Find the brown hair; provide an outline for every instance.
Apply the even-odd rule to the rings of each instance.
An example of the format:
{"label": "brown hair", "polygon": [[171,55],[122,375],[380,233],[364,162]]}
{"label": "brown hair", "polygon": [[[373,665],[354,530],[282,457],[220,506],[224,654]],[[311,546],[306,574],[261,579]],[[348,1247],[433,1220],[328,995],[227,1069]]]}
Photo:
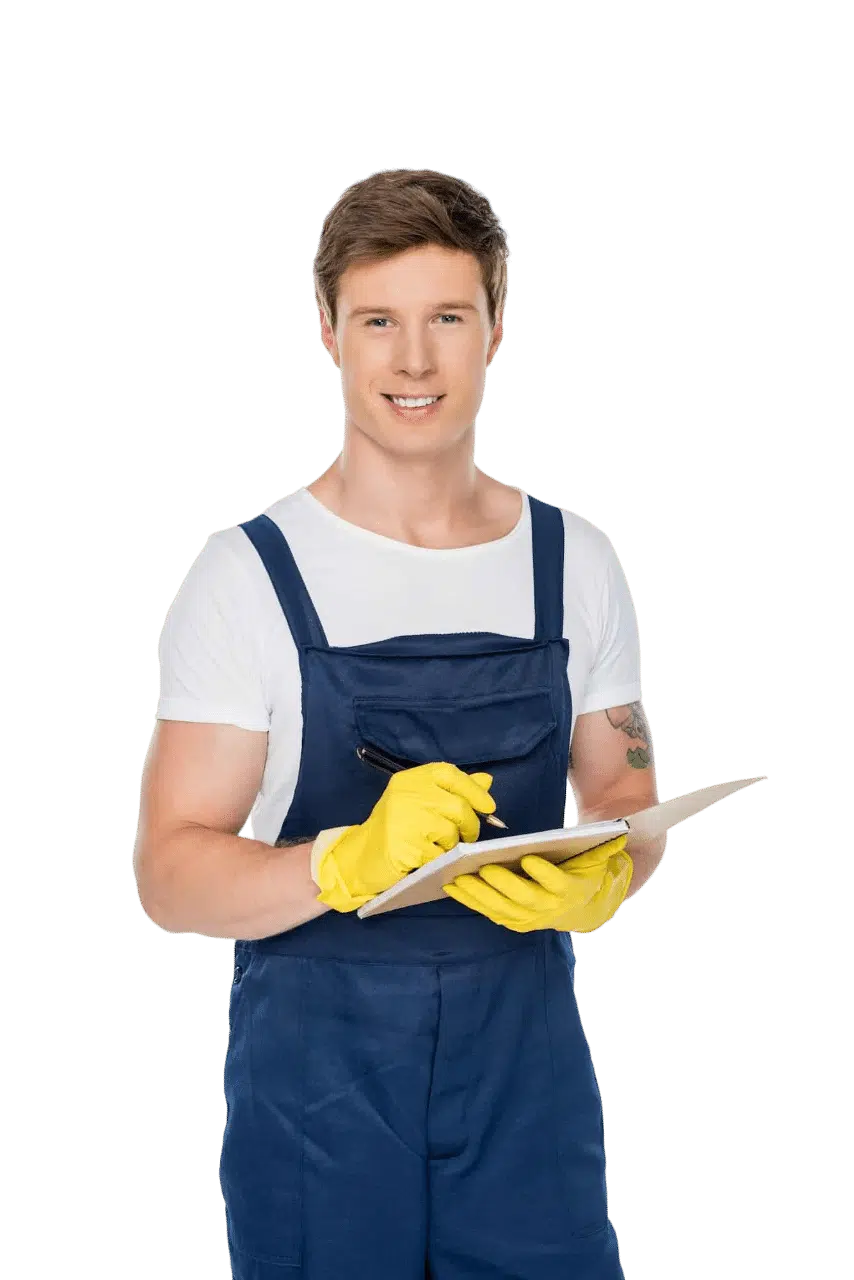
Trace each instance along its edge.
{"label": "brown hair", "polygon": [[334,330],[337,322],[337,296],[340,277],[351,264],[382,261],[412,247],[428,244],[470,252],[478,259],[487,299],[491,326],[504,308],[507,286],[506,260],[509,253],[504,232],[487,199],[464,181],[432,170],[381,170],[347,188],[325,218],[314,263],[315,297]]}

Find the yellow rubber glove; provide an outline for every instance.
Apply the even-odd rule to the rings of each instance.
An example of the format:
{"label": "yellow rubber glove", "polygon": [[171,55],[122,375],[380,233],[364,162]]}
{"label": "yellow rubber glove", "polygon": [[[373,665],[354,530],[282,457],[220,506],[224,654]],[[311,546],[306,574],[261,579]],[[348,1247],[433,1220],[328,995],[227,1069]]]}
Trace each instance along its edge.
{"label": "yellow rubber glove", "polygon": [[633,871],[632,857],[625,851],[625,834],[556,865],[536,855],[527,855],[520,860],[524,876],[502,865],[486,864],[476,874],[464,874],[442,887],[449,896],[501,925],[518,932],[549,928],[583,933],[593,931],[611,918],[626,897]]}
{"label": "yellow rubber glove", "polygon": [[478,838],[481,824],[476,812],[492,813],[497,805],[488,791],[493,779],[489,773],[467,774],[449,762],[434,762],[399,771],[390,777],[386,788],[365,823],[324,830],[314,840],[311,859],[311,875],[321,891],[317,899],[339,912],[353,911],[421,865],[455,846],[461,839],[471,842]]}

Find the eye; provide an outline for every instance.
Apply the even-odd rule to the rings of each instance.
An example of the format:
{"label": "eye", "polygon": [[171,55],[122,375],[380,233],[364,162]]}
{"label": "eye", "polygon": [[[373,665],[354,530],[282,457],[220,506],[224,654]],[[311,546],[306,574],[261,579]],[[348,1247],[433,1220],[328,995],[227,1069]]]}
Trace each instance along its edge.
{"label": "eye", "polygon": [[[365,320],[365,328],[370,329],[371,325],[382,324],[384,320],[388,320],[388,316],[374,316],[374,320]],[[442,315],[442,320],[458,320],[462,325],[462,316],[457,316],[455,311],[444,311]],[[443,325],[442,328],[447,328],[447,325]],[[453,330],[453,325],[450,326]]]}

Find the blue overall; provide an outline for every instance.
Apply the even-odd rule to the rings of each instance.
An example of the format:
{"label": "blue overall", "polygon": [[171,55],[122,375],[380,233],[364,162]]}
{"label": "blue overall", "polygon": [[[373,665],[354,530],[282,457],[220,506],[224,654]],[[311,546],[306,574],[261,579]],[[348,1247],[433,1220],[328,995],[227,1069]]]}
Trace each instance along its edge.
{"label": "blue overall", "polygon": [[[232,1270],[235,1280],[609,1280],[622,1280],[616,1236],[607,1214],[602,1114],[599,1090],[574,995],[574,956],[570,934],[547,929],[517,934],[447,897],[367,919],[331,910],[297,928],[259,940],[236,940],[224,1079],[227,1111],[220,1166]],[[300,654],[304,726],[298,783],[278,839],[312,839],[320,830],[365,821],[389,780],[355,755],[360,742],[417,763],[443,760],[492,774],[497,811],[514,835],[564,824],[571,711],[563,621],[563,520],[560,510],[530,497],[535,605],[534,639],[480,632],[405,635],[354,646],[330,646],[282,531],[265,514],[242,524],[268,571]],[[481,839],[498,833],[482,823]]]}

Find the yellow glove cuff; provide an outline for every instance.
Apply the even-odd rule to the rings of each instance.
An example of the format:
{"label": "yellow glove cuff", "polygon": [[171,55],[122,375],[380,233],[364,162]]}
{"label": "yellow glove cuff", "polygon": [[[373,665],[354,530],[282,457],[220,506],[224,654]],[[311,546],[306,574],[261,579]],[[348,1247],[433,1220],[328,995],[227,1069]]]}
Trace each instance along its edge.
{"label": "yellow glove cuff", "polygon": [[625,899],[633,876],[634,863],[630,854],[624,849],[609,858],[609,873],[612,877],[584,911],[585,920],[581,923],[557,925],[560,929],[583,933],[592,932],[612,918]]}
{"label": "yellow glove cuff", "polygon": [[347,832],[353,829],[352,825],[323,830],[317,836],[313,844],[310,859],[310,871],[312,879],[321,891],[317,896],[317,900],[340,912],[348,912],[356,910],[370,900],[373,894],[362,895],[354,897],[349,892],[340,874],[334,855],[334,848]]}
{"label": "yellow glove cuff", "polygon": [[319,868],[322,857],[330,847],[349,827],[343,826],[336,828],[326,829],[320,832],[316,837],[313,844],[310,857],[310,874],[316,884],[321,888],[321,881],[319,877]]}

